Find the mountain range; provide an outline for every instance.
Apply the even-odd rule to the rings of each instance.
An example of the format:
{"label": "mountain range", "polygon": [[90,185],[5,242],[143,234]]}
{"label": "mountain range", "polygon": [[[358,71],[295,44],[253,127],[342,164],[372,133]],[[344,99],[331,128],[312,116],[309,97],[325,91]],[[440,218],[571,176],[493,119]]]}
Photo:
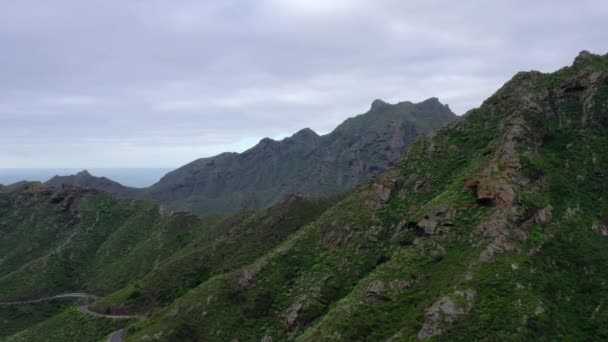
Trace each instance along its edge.
{"label": "mountain range", "polygon": [[141,189],[129,188],[108,179],[95,177],[84,171],[72,176],[57,176],[46,182],[47,186],[73,185],[101,190],[123,197],[152,199],[174,208],[200,214],[226,212],[267,207],[279,202],[288,195],[295,194],[309,197],[336,194],[349,189],[394,165],[399,159],[404,149],[418,136],[429,132],[457,118],[446,105],[441,104],[436,97],[419,103],[403,102],[392,105],[376,99],[367,113],[348,119],[327,135],[320,136],[310,129],[303,129],[291,136],[280,141],[276,141],[269,138],[262,139],[257,145],[242,153],[224,153],[213,157],[198,159],[165,175],[159,182],[147,188]]}
{"label": "mountain range", "polygon": [[[608,55],[595,55],[583,50],[571,65],[552,73],[519,72],[477,108],[430,134],[421,134],[400,151],[392,165],[335,196],[289,195],[262,209],[201,216],[172,210],[149,199],[119,198],[101,190],[66,185],[58,187],[32,183],[0,193],[0,301],[8,302],[79,291],[100,295],[90,308],[99,314],[138,315],[119,324],[102,317],[86,318],[74,307],[48,309],[46,316],[7,327],[13,332],[0,336],[8,341],[99,341],[120,327],[125,341],[283,341],[542,340],[608,340],[608,312],[605,305],[608,292],[608,196]],[[269,165],[277,165],[262,156],[276,144],[287,145],[292,137],[280,142],[262,141],[251,154],[217,156],[212,165],[200,160],[186,174],[201,166],[216,169],[220,159],[233,166],[233,158],[255,157]],[[295,135],[297,141],[343,141],[335,130],[333,139],[318,137],[308,130]],[[353,167],[355,174],[366,174],[379,157],[366,155],[365,167]],[[392,108],[376,101],[371,112]],[[0,318],[16,315],[0,307]],[[294,143],[292,149],[309,150]]]}

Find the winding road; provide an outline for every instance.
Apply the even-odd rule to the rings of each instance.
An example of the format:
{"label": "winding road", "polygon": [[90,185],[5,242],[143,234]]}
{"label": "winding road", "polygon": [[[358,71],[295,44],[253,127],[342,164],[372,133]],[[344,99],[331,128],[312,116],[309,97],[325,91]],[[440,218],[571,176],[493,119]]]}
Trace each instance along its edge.
{"label": "winding road", "polygon": [[52,300],[58,299],[77,298],[86,299],[87,301],[90,299],[94,300],[100,297],[95,295],[84,293],[80,293],[67,293],[49,297],[45,297],[36,299],[28,300],[17,301],[5,302],[0,302],[0,306],[17,305],[35,303]]}
{"label": "winding road", "polygon": [[[89,307],[89,301],[99,298],[98,296],[86,293],[78,292],[67,293],[54,296],[28,300],[5,302],[0,302],[0,306],[20,305],[24,304],[37,303],[45,301],[60,299],[67,299],[71,298],[84,299],[86,304],[79,307],[79,311],[83,314],[98,317],[112,319],[127,319],[140,318],[143,316],[133,315],[109,315],[91,311]],[[124,328],[111,333],[108,340],[111,342],[122,342],[124,333]]]}

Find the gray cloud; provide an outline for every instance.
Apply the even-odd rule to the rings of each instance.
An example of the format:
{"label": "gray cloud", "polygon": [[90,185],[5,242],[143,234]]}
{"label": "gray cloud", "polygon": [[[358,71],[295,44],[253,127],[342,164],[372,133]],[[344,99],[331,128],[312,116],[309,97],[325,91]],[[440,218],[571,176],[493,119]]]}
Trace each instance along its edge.
{"label": "gray cloud", "polygon": [[244,150],[265,136],[282,137],[306,126],[324,134],[347,117],[365,111],[373,99],[420,101],[434,95],[460,114],[478,105],[518,70],[552,71],[571,62],[578,50],[587,49],[599,53],[607,52],[606,39],[608,7],[603,1],[446,1],[282,0],[168,1],[154,0],[114,1],[22,0],[0,3],[0,167],[151,167],[178,166],[190,160],[228,150]]}

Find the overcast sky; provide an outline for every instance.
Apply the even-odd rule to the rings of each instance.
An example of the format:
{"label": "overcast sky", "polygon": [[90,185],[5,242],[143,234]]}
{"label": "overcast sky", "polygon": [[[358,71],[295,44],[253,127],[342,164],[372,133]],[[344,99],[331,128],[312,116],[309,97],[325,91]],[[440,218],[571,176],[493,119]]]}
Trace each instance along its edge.
{"label": "overcast sky", "polygon": [[581,49],[603,54],[608,52],[608,3],[604,1],[534,1],[272,0],[216,0],[212,1],[108,0],[0,0],[0,167],[173,167],[224,151],[243,151],[264,137],[281,138],[307,126],[320,133],[327,133],[346,118],[367,111],[372,100],[379,98],[392,102],[409,100],[415,102],[436,96],[459,115],[475,107],[519,70],[552,71],[571,62]]}

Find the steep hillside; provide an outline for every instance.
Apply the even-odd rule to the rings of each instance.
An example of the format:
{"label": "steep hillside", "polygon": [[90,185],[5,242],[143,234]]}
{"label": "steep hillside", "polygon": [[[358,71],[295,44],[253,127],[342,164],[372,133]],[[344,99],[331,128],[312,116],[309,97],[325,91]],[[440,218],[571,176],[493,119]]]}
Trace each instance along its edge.
{"label": "steep hillside", "polygon": [[164,257],[188,241],[189,235],[205,226],[196,217],[184,214],[173,214],[148,201],[118,201],[107,194],[95,190],[70,187],[55,189],[33,184],[8,193],[3,193],[0,198],[0,300],[27,298],[85,289],[92,292],[116,290],[124,286],[132,279],[141,276],[151,269],[156,261]]}
{"label": "steep hillside", "polygon": [[433,339],[470,340],[493,338],[500,340],[602,340],[608,338],[608,313],[604,307],[608,288],[608,273],[603,266],[608,260],[607,180],[608,116],[608,56],[597,56],[582,52],[572,66],[549,75],[536,72],[519,73],[485,103],[458,122],[414,143],[400,164],[357,190],[269,253],[241,269],[214,276],[145,321],[133,325],[127,332],[127,340],[277,340],[294,339],[304,341],[335,340],[391,340]]}
{"label": "steep hillside", "polygon": [[89,341],[94,342],[107,341],[106,337],[112,332],[117,330],[129,323],[122,320],[113,320],[82,315],[75,307],[71,307],[44,321],[16,334],[10,336],[3,341],[10,342],[55,341],[59,342],[72,341],[84,342]]}
{"label": "steep hillside", "polygon": [[[256,213],[246,212],[227,217],[213,216],[201,218],[185,213],[174,213],[150,201],[134,200],[119,200],[97,190],[68,187],[57,189],[34,184],[12,192],[0,194],[0,301],[36,298],[67,292],[81,291],[103,294],[118,290],[139,279],[157,281],[154,275],[167,268],[162,262],[166,260],[173,265],[179,264],[181,258],[193,258],[201,262],[202,272],[191,278],[189,274],[177,274],[170,287],[162,296],[157,295],[149,300],[166,301],[204,280],[207,276],[251,261],[324,211],[335,199],[305,199],[294,197],[274,207]],[[239,234],[247,238],[247,246],[238,238]],[[186,262],[179,271],[192,266]],[[158,292],[161,284],[155,283]]]}
{"label": "steep hillside", "polygon": [[36,325],[41,322],[62,312],[68,307],[74,304],[70,302],[58,301],[60,302],[52,302],[30,303],[25,305],[15,306],[0,306],[0,340]]}

